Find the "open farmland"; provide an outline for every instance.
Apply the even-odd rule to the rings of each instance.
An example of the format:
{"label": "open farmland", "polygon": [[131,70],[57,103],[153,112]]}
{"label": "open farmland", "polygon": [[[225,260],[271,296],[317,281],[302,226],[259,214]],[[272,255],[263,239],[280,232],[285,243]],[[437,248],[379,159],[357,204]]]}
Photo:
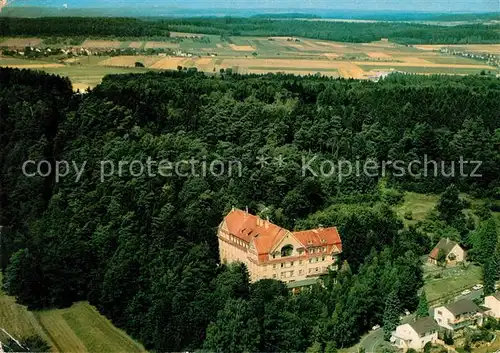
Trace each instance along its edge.
{"label": "open farmland", "polygon": [[81,45],[83,48],[94,49],[120,48],[121,47],[121,43],[120,41],[108,40],[86,40]]}
{"label": "open farmland", "polygon": [[42,43],[42,39],[36,38],[10,38],[3,41],[0,41],[0,47],[16,47],[21,48],[40,45]]}
{"label": "open farmland", "polygon": [[457,45],[416,45],[415,48],[426,51],[438,51],[442,48],[448,48],[465,51],[473,53],[477,53],[500,54],[500,44],[461,44]]}
{"label": "open farmland", "polygon": [[[35,312],[29,311],[23,306],[16,304],[14,298],[6,295],[0,291],[0,326],[17,338],[38,334],[52,346],[52,352],[61,353],[65,352],[94,353],[106,352],[113,353],[125,352],[136,353],[146,352],[143,346],[134,341],[123,332],[115,327],[92,306],[85,302],[76,303],[71,308]],[[0,338],[3,342],[7,337],[2,333]]]}
{"label": "open farmland", "polygon": [[[96,86],[106,74],[134,72],[144,72],[148,70],[176,70],[180,67],[197,69],[209,73],[217,73],[224,69],[231,69],[235,72],[243,74],[287,73],[300,75],[319,74],[331,77],[337,77],[361,79],[372,79],[395,71],[416,74],[454,74],[458,75],[477,74],[484,70],[495,74],[499,72],[497,67],[489,66],[485,62],[438,52],[441,47],[436,45],[412,46],[399,45],[385,40],[368,43],[341,43],[303,38],[287,37],[247,37],[241,36],[224,38],[220,36],[174,32],[173,37],[178,38],[180,42],[162,41],[150,41],[86,40],[79,46],[95,52],[109,50],[137,50],[138,55],[125,55],[109,57],[93,56],[79,56],[72,58],[25,60],[21,57],[11,58],[0,57],[0,66],[37,69],[70,77],[75,88],[82,89]],[[500,52],[500,43],[490,45],[473,45],[447,46],[487,52]],[[43,47],[43,40],[34,38],[7,38],[2,42],[12,46],[35,43]],[[145,55],[139,51],[150,49],[165,51],[160,55]],[[136,62],[141,62],[146,68],[135,68]]]}

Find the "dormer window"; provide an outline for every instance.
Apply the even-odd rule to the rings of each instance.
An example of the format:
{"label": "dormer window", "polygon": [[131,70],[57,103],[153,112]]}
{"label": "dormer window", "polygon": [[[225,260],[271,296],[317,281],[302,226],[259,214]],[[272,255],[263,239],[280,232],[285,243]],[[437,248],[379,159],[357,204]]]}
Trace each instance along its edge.
{"label": "dormer window", "polygon": [[289,244],[284,246],[281,249],[281,257],[285,257],[290,256],[293,254],[293,249],[294,249],[292,245]]}

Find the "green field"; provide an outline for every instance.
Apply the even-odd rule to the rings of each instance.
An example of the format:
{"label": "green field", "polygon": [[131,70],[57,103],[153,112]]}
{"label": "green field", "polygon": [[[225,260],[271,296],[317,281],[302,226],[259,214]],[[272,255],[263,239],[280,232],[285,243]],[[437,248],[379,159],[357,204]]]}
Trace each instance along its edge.
{"label": "green field", "polygon": [[54,61],[36,59],[38,60],[32,60],[19,58],[5,57],[0,57],[0,66],[17,65],[41,65],[45,64],[54,63]]}
{"label": "green field", "polygon": [[447,55],[441,55],[443,56],[429,57],[425,59],[427,60],[437,64],[477,64],[481,65],[484,64],[482,61],[472,59],[459,56]]}
{"label": "green field", "polygon": [[409,73],[424,74],[446,74],[461,75],[478,74],[484,71],[489,71],[481,68],[459,68],[427,67],[423,66],[419,67],[411,66],[395,66],[393,67],[377,65],[366,65],[362,64],[364,65],[359,65],[363,70],[368,71],[374,70],[383,71],[387,71],[391,69],[395,71],[400,71]]}
{"label": "green field", "polygon": [[[86,302],[79,302],[69,308],[34,312],[29,311],[23,306],[16,304],[14,298],[7,296],[0,290],[0,327],[5,329],[16,338],[37,334],[46,340],[53,347],[53,352],[96,353],[108,352],[112,353],[127,352],[134,353],[146,352],[143,346],[133,340],[122,331],[113,326],[111,322],[97,312],[95,308]],[[4,335],[0,338],[5,339]]]}
{"label": "green field", "polygon": [[396,207],[396,212],[400,218],[404,219],[405,212],[411,211],[412,216],[412,220],[404,220],[406,224],[410,225],[418,222],[424,219],[429,212],[435,207],[438,201],[439,197],[438,195],[434,195],[420,194],[412,192],[407,192],[405,195],[404,202]]}
{"label": "green field", "polygon": [[152,70],[145,68],[123,68],[115,67],[93,66],[87,66],[83,65],[81,66],[68,66],[57,68],[52,68],[38,69],[49,73],[68,77],[76,88],[77,87],[89,86],[92,88],[98,85],[102,80],[105,75],[115,74],[138,73],[144,73]]}
{"label": "green field", "polygon": [[[424,277],[425,281],[424,288],[429,302],[445,297],[449,297],[449,299],[453,299],[454,296],[458,295],[460,291],[470,288],[476,284],[482,283],[482,270],[480,266],[470,265],[466,268],[459,266],[442,270],[436,266],[425,263],[424,268]],[[439,274],[442,278],[432,278]]]}

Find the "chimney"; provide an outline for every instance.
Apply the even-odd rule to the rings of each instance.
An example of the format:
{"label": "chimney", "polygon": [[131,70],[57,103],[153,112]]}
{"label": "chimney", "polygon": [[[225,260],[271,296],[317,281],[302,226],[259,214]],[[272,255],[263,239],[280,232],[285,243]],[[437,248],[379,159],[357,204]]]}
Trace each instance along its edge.
{"label": "chimney", "polygon": [[270,220],[268,216],[266,218],[265,227],[266,229],[269,228]]}
{"label": "chimney", "polygon": [[447,244],[451,241],[450,240],[449,238],[446,238],[446,242]]}
{"label": "chimney", "polygon": [[318,227],[321,231],[323,229],[323,225],[321,224],[319,224]]}

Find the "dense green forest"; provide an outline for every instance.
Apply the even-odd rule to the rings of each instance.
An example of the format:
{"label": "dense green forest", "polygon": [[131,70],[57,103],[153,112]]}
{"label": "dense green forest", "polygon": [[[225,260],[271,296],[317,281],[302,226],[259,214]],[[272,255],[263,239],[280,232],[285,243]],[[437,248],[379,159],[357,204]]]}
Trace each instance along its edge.
{"label": "dense green forest", "polygon": [[[385,322],[404,309],[415,310],[418,304],[417,291],[423,283],[419,257],[429,251],[434,244],[427,232],[430,227],[437,232],[452,228],[458,240],[495,271],[489,259],[496,246],[482,240],[495,227],[488,208],[481,211],[479,226],[462,214],[457,190],[492,199],[500,198],[500,80],[481,76],[457,77],[391,75],[379,83],[286,75],[243,76],[237,75],[206,76],[195,72],[171,72],[107,76],[103,83],[87,94],[72,94],[69,80],[30,71],[0,69],[0,151],[2,174],[0,189],[2,237],[1,249],[5,290],[30,308],[64,307],[77,300],[88,300],[117,325],[155,351],[205,350],[214,352],[303,351],[314,344],[326,352],[354,344],[371,326]],[[270,217],[273,222],[290,229],[338,225],[344,246],[342,270],[325,278],[325,284],[292,296],[283,283],[272,279],[249,284],[246,267],[219,265],[216,229],[224,214],[234,206]],[[438,161],[482,160],[481,178],[439,176],[426,178],[400,177],[391,167],[383,180],[379,176],[303,176],[300,166],[303,158],[397,160],[408,162],[425,155]],[[243,175],[149,175],[130,170],[101,178],[99,163],[140,160],[203,160],[242,161]],[[390,207],[401,201],[402,191],[445,192],[432,222],[406,229]],[[47,160],[53,168],[62,159],[85,167],[78,180],[74,170],[61,178],[41,167],[44,176],[25,177],[21,171],[24,160]],[[254,161],[260,156],[285,157],[286,165],[259,166]]]}
{"label": "dense green forest", "polygon": [[433,44],[498,43],[500,39],[500,25],[489,25],[435,26],[393,22],[361,23],[294,20],[289,19],[233,18],[189,18],[158,20],[144,20],[129,18],[50,17],[38,18],[16,18],[6,17],[0,19],[0,36],[104,36],[127,37],[168,36],[169,31],[176,31],[222,35],[275,36],[296,36],[345,42],[367,42],[376,41],[382,38],[388,38],[392,41],[404,44]]}

